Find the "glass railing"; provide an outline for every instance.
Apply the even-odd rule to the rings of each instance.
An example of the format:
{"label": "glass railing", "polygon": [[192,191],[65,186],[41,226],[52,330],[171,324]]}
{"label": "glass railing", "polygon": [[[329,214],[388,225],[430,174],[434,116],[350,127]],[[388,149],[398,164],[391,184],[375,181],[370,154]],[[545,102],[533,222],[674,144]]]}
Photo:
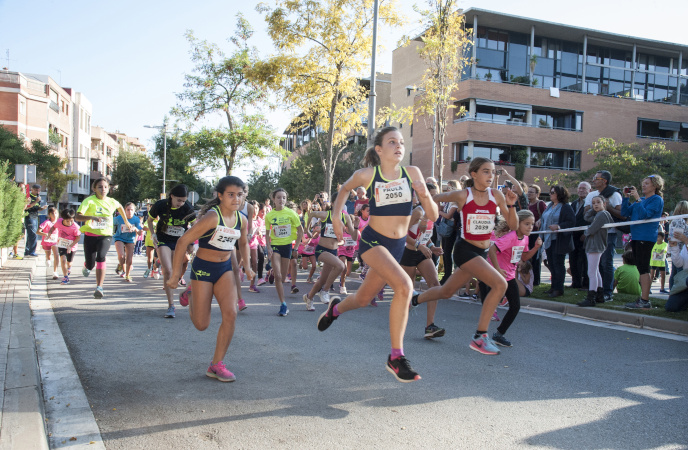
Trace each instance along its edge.
{"label": "glass railing", "polygon": [[470,122],[477,122],[497,124],[516,126],[535,128],[539,128],[555,130],[572,131],[582,132],[582,130],[578,130],[568,127],[561,127],[545,126],[538,124],[531,124],[523,121],[519,119],[505,119],[507,120],[497,119],[473,118],[474,117],[464,116],[466,117],[458,118],[454,119],[453,123]]}

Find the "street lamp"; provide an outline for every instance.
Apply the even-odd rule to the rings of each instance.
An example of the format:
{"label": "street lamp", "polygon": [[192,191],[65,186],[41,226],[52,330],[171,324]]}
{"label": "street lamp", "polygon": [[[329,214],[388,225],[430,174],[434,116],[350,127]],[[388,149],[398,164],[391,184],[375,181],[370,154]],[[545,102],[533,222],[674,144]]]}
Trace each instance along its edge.
{"label": "street lamp", "polygon": [[163,175],[162,182],[163,180],[162,190],[162,194],[166,194],[166,148],[167,123],[166,121],[162,126],[156,126],[144,125],[145,128],[150,128],[154,129],[163,130]]}

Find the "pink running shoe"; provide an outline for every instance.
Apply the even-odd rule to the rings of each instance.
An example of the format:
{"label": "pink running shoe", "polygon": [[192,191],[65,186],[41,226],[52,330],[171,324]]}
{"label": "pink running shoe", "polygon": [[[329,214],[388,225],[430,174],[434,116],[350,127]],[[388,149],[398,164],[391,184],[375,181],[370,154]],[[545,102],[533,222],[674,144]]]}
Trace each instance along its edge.
{"label": "pink running shoe", "polygon": [[266,282],[265,278],[260,278],[256,283],[257,286],[260,286],[266,283]]}
{"label": "pink running shoe", "polygon": [[180,305],[186,308],[189,304],[190,299],[192,295],[192,291],[190,287],[180,294],[179,299]]}
{"label": "pink running shoe", "polygon": [[505,295],[499,305],[500,306],[504,307],[504,306],[508,305],[508,301]]}
{"label": "pink running shoe", "polygon": [[492,317],[491,320],[492,321],[500,321],[500,319],[496,312],[494,312]]}
{"label": "pink running shoe", "polygon": [[248,290],[249,292],[256,293],[260,293],[260,291],[255,285],[251,285]]}
{"label": "pink running shoe", "polygon": [[215,378],[223,382],[232,382],[236,380],[235,376],[232,372],[227,369],[222,361],[220,361],[216,364],[211,363],[206,373],[207,377]]}
{"label": "pink running shoe", "polygon": [[238,302],[238,307],[239,311],[243,311],[243,310],[247,309],[247,306],[244,300],[243,299],[239,299]]}

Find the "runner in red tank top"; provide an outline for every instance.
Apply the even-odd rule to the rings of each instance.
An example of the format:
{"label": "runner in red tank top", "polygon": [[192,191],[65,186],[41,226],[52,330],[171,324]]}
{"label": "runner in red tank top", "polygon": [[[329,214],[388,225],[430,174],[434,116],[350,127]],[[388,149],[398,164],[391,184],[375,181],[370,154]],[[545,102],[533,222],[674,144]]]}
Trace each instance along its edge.
{"label": "runner in red tank top", "polygon": [[471,179],[466,181],[467,189],[434,195],[435,202],[456,202],[461,213],[462,227],[462,237],[457,241],[454,251],[454,263],[458,268],[442,286],[434,287],[418,295],[412,296],[412,305],[451,297],[472,278],[476,278],[492,288],[483,302],[476,333],[468,347],[486,355],[496,355],[500,352],[487,333],[491,318],[506,290],[507,283],[503,276],[486,261],[486,254],[491,242],[490,238],[496,214],[496,206],[505,215],[510,229],[515,230],[518,226],[518,219],[514,205],[519,197],[507,188],[504,194],[491,188],[495,175],[495,167],[493,162],[487,158],[477,157],[471,161],[468,169]]}

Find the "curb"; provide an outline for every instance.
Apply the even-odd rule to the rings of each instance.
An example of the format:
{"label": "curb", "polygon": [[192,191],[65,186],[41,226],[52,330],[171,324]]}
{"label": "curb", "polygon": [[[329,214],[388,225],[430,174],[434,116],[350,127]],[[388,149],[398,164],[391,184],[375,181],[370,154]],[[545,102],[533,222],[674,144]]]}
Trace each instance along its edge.
{"label": "curb", "polygon": [[[0,431],[0,449],[49,449],[41,382],[29,298],[32,281],[35,276],[37,257],[32,262],[28,276],[24,274],[12,279],[5,300],[0,328],[0,338],[2,351],[8,352],[0,358],[6,364],[2,369],[4,379]],[[11,264],[5,263],[4,269]]]}
{"label": "curb", "polygon": [[620,311],[598,308],[591,308],[581,307],[566,303],[523,297],[521,300],[521,307],[533,308],[560,313],[565,316],[572,316],[592,320],[605,322],[643,329],[648,329],[681,335],[688,336],[688,322],[674,319],[643,315]]}

